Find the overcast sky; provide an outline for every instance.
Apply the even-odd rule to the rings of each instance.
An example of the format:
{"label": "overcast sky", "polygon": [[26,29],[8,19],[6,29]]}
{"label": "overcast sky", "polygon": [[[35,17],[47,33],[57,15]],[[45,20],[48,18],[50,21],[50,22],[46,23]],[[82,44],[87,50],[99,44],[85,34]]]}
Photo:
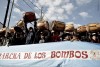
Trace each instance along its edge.
{"label": "overcast sky", "polygon": [[[12,14],[10,23],[10,27],[16,25],[17,22],[21,19],[22,19],[23,13],[27,11],[34,11],[36,13],[36,17],[39,18],[40,18],[40,13],[41,11],[40,12],[41,7],[43,7],[42,10],[43,8],[44,19],[49,21],[50,23],[53,20],[58,20],[62,21],[66,23],[73,23],[76,25],[74,26],[85,25],[91,23],[97,22],[100,23],[100,0],[25,0],[25,2],[22,0],[15,0],[15,5],[18,5],[16,6],[18,7],[14,6]],[[3,24],[6,8],[7,4],[7,0],[0,0],[0,22],[2,22]],[[25,3],[26,1],[27,3],[27,4]]]}

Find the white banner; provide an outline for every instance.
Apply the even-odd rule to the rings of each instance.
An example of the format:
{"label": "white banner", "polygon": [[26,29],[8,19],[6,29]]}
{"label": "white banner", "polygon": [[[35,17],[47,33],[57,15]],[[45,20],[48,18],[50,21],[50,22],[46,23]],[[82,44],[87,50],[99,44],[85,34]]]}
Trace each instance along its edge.
{"label": "white banner", "polygon": [[0,55],[0,60],[53,60],[51,59],[56,60],[63,59],[78,60],[100,60],[100,50],[54,50],[52,51],[48,51],[34,52],[1,52]]}

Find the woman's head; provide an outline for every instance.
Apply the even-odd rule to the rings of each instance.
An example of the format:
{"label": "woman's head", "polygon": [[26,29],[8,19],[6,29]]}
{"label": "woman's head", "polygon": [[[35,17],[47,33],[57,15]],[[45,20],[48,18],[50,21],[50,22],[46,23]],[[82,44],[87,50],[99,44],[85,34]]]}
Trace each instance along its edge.
{"label": "woman's head", "polygon": [[29,31],[33,31],[33,28],[31,27],[30,26]]}

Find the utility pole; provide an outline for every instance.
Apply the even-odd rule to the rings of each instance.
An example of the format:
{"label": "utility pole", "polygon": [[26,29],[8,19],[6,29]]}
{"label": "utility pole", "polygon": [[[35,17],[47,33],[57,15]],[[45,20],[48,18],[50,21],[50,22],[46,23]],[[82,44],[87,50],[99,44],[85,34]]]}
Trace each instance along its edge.
{"label": "utility pole", "polygon": [[99,0],[98,1],[98,12],[100,8],[99,1]]}
{"label": "utility pole", "polygon": [[4,20],[3,29],[5,27],[7,18],[8,13],[10,4],[10,0],[8,0],[8,2],[6,12]]}
{"label": "utility pole", "polygon": [[40,17],[42,21],[43,18],[42,13],[43,7],[41,7],[41,17]]}

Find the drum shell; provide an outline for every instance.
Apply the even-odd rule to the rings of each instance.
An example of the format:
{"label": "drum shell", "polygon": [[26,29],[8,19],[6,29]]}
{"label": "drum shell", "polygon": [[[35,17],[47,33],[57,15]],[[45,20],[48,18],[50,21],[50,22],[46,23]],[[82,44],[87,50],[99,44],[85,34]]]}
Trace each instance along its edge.
{"label": "drum shell", "polygon": [[100,30],[100,23],[98,23],[97,26],[98,30]]}
{"label": "drum shell", "polygon": [[57,31],[63,31],[65,29],[65,25],[64,22],[57,21],[53,21],[51,25],[52,29],[52,30]]}
{"label": "drum shell", "polygon": [[17,26],[21,28],[22,28],[26,25],[25,24],[23,20],[21,20],[17,23],[16,27]]}
{"label": "drum shell", "polygon": [[77,29],[78,34],[79,33],[86,32],[87,30],[86,31],[86,26],[79,26]]}
{"label": "drum shell", "polygon": [[10,33],[14,33],[15,31],[13,27],[12,26],[9,30]]}
{"label": "drum shell", "polygon": [[49,29],[49,23],[46,21],[39,21],[37,24],[38,31],[39,30],[44,30]]}
{"label": "drum shell", "polygon": [[88,32],[92,32],[99,31],[100,29],[100,24],[98,23],[92,23],[87,25],[87,30]]}
{"label": "drum shell", "polygon": [[72,24],[66,24],[65,29],[65,31],[70,32],[72,32],[74,29],[74,25]]}
{"label": "drum shell", "polygon": [[0,34],[5,34],[6,30],[6,28],[1,28],[0,30]]}
{"label": "drum shell", "polygon": [[25,16],[23,17],[26,22],[31,22],[36,20],[36,17],[34,12],[27,12],[23,15]]}

